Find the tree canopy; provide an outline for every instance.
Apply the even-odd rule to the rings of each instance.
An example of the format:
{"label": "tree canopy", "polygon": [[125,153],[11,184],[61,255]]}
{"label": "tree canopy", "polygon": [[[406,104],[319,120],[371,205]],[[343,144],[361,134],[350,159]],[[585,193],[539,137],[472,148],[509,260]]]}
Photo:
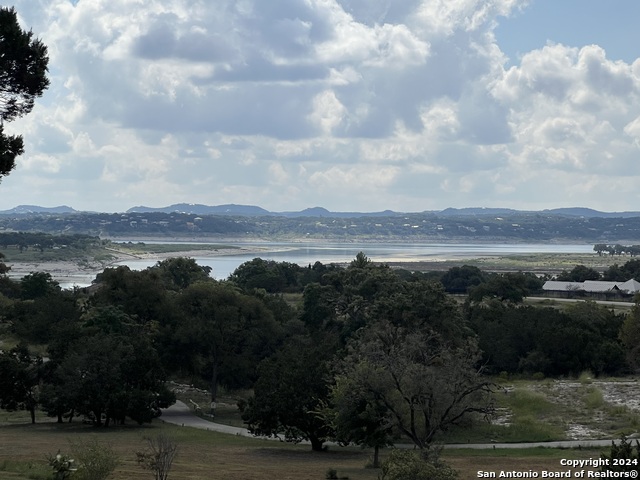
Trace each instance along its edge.
{"label": "tree canopy", "polygon": [[47,47],[38,39],[33,38],[33,31],[24,31],[19,25],[15,9],[3,7],[0,11],[0,179],[11,171],[15,166],[15,158],[24,152],[23,140],[21,135],[4,135],[4,122],[10,122],[31,112],[36,98],[41,96],[50,84],[47,77],[48,63]]}
{"label": "tree canopy", "polygon": [[400,326],[382,320],[362,329],[350,346],[350,352],[341,362],[341,381],[350,383],[354,392],[362,392],[361,399],[369,398],[370,411],[378,411],[380,426],[394,427],[421,449],[429,449],[438,435],[459,422],[470,413],[492,414],[493,410],[489,394],[493,386],[482,374],[482,368],[477,367],[480,355],[474,340],[469,339],[459,346],[455,346],[445,340],[435,331],[425,326],[412,325]]}

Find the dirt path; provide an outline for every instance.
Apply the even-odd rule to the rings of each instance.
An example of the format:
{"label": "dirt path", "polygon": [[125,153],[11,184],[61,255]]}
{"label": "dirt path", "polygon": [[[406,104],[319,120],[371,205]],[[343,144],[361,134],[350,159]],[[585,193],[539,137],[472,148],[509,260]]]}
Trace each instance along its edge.
{"label": "dirt path", "polygon": [[199,417],[193,413],[189,407],[183,402],[178,400],[175,404],[168,408],[162,410],[161,420],[168,423],[194,428],[240,436],[273,440],[280,440],[272,437],[257,437],[250,433],[247,429],[225,425],[209,421]]}
{"label": "dirt path", "polygon": [[[174,405],[162,411],[161,420],[168,423],[194,428],[265,440],[273,440],[282,441],[281,439],[270,437],[257,437],[249,433],[247,429],[219,424],[205,420],[193,414],[188,406],[181,401],[177,401]],[[445,445],[446,449],[504,449],[527,448],[545,447],[550,448],[583,448],[607,446],[611,445],[612,440],[608,439],[601,440],[577,440],[546,442],[516,443],[452,444]],[[414,445],[402,444],[394,446],[397,448],[413,448]],[[302,444],[309,444],[303,441]]]}

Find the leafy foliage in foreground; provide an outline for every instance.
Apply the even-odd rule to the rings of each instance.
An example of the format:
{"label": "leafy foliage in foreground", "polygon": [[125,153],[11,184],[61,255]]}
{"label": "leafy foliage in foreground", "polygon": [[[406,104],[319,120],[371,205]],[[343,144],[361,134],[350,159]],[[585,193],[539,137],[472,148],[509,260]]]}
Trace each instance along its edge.
{"label": "leafy foliage in foreground", "polygon": [[602,454],[601,459],[606,463],[599,468],[603,472],[609,471],[614,472],[632,472],[630,471],[640,472],[640,444],[637,439],[634,445],[623,436],[617,444],[613,441],[609,454]]}
{"label": "leafy foliage in foreground", "polygon": [[383,463],[380,478],[382,480],[454,480],[458,478],[457,472],[444,462],[437,457],[433,458],[425,458],[422,452],[394,449],[387,460]]}

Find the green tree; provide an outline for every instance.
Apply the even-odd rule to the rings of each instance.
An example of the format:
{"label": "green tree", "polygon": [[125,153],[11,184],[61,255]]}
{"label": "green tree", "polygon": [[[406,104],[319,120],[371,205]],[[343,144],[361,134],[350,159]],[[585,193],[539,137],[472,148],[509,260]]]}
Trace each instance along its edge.
{"label": "green tree", "polygon": [[24,152],[23,140],[21,136],[5,135],[3,128],[4,122],[9,122],[27,114],[33,109],[36,98],[41,96],[50,84],[47,77],[48,65],[47,47],[39,40],[34,38],[31,31],[24,31],[19,25],[15,8],[2,7],[0,11],[0,179],[11,172],[15,165],[15,159]]}
{"label": "green tree", "polygon": [[33,299],[45,296],[60,291],[59,283],[53,279],[50,273],[46,272],[33,272],[21,278],[21,295],[23,299]]}
{"label": "green tree", "polygon": [[412,441],[418,448],[428,450],[440,433],[457,424],[471,413],[489,414],[494,410],[490,398],[492,383],[482,375],[482,369],[477,366],[480,359],[480,353],[472,339],[467,339],[461,346],[453,346],[447,342],[436,332],[428,328],[414,326],[406,327],[394,325],[387,321],[381,320],[360,331],[356,339],[351,343],[349,352],[340,363],[341,371],[360,391],[364,391],[384,407],[384,420]]}
{"label": "green tree", "polygon": [[619,337],[624,348],[628,364],[635,372],[640,371],[640,303],[636,302],[625,319],[620,330]]}
{"label": "green tree", "polygon": [[640,260],[636,259],[627,261],[622,267],[615,264],[608,268],[604,273],[603,278],[610,281],[626,281],[630,279],[634,279],[640,282]]}
{"label": "green tree", "polygon": [[353,443],[360,446],[374,448],[373,467],[379,469],[379,449],[393,444],[393,428],[386,418],[388,413],[387,408],[383,403],[377,401],[374,395],[365,389],[356,381],[346,375],[338,375],[335,380],[335,384],[331,388],[329,402],[330,407],[325,410],[325,415],[335,432],[335,438],[339,443],[347,445]]}
{"label": "green tree", "polygon": [[355,259],[350,262],[350,268],[365,268],[371,264],[372,263],[370,259],[364,254],[365,253],[361,251],[356,255]]}
{"label": "green tree", "polygon": [[4,262],[5,256],[4,254],[0,252],[0,276],[3,276],[7,274],[11,269],[11,267],[6,265]]}
{"label": "green tree", "polygon": [[299,278],[302,274],[302,268],[296,264],[285,262],[278,262],[271,260],[266,260],[259,258],[254,258],[253,260],[245,262],[236,268],[229,278],[229,280],[247,291],[254,289],[263,289],[270,293],[274,293],[288,291],[300,291]]}
{"label": "green tree", "polygon": [[60,324],[79,320],[80,313],[74,291],[56,289],[43,296],[39,296],[34,299],[14,302],[13,308],[7,310],[7,316],[13,324],[12,331],[22,339],[32,342],[46,344],[52,340],[52,333]]}
{"label": "green tree", "polygon": [[524,297],[541,289],[544,282],[533,274],[521,273],[494,274],[490,276],[487,282],[472,288],[469,293],[469,300],[478,302],[488,298],[496,298],[502,301],[508,301],[518,303],[523,301]]}
{"label": "green tree", "polygon": [[182,257],[176,257],[157,262],[157,264],[149,270],[153,271],[157,271],[164,280],[167,288],[173,290],[178,290],[183,289],[196,282],[211,280],[209,275],[212,269],[211,267],[198,265],[194,259]]}
{"label": "green tree", "polygon": [[[96,321],[81,338],[72,345],[54,373],[52,395],[60,395],[62,404],[81,414],[91,417],[96,426],[108,426],[112,421],[122,423],[127,416],[139,423],[149,422],[160,414],[160,408],[168,407],[176,398],[164,387],[164,373],[158,356],[143,328],[133,322],[130,317],[126,317],[128,326],[114,326],[113,317],[105,321]],[[57,407],[55,397],[48,402]],[[113,315],[108,310],[104,315]]]}
{"label": "green tree", "polygon": [[466,310],[468,320],[478,336],[480,348],[483,352],[483,361],[490,372],[496,374],[502,371],[531,374],[541,372],[548,376],[561,375],[575,375],[585,370],[590,370],[596,374],[610,374],[623,373],[625,369],[624,354],[618,336],[623,317],[594,302],[579,302],[561,311],[553,308],[516,305],[495,299],[484,303],[469,305]]}
{"label": "green tree", "polygon": [[587,267],[583,265],[577,265],[569,272],[563,271],[558,275],[557,280],[564,281],[583,282],[587,280],[598,280],[602,277],[599,272],[592,268]]}
{"label": "green tree", "polygon": [[20,410],[30,411],[31,420],[35,425],[35,412],[39,399],[40,370],[42,366],[42,358],[30,354],[26,344],[22,343],[7,352],[0,352],[0,407],[9,411]]}
{"label": "green tree", "polygon": [[166,318],[171,311],[171,306],[167,300],[167,285],[158,269],[151,268],[141,271],[133,271],[124,265],[114,268],[107,268],[97,276],[96,282],[99,287],[91,299],[91,305],[116,305],[129,315],[136,317],[138,322],[142,324],[152,324]]}
{"label": "green tree", "polygon": [[211,386],[211,402],[216,404],[218,385],[233,387],[247,387],[255,378],[257,364],[272,352],[281,335],[279,326],[274,319],[272,314],[258,298],[240,293],[236,288],[231,285],[214,282],[192,284],[181,292],[176,301],[182,316],[175,326],[175,331],[166,339],[167,345],[177,363],[186,367],[190,371],[208,378]]}
{"label": "green tree", "polygon": [[608,250],[608,246],[605,244],[595,244],[593,248],[594,251],[600,256],[602,256],[603,252],[609,251]]}
{"label": "green tree", "polygon": [[446,272],[441,278],[441,282],[448,293],[467,293],[469,289],[486,281],[485,275],[478,267],[465,265],[461,267],[453,267]]}
{"label": "green tree", "polygon": [[286,441],[295,442],[308,439],[314,451],[321,451],[324,441],[333,435],[330,424],[322,417],[321,412],[329,394],[329,372],[330,348],[320,342],[303,337],[298,337],[292,339],[272,356],[262,361],[258,370],[258,379],[254,386],[254,394],[249,400],[242,416],[243,420],[248,424],[249,431],[256,435],[273,436],[283,435]]}

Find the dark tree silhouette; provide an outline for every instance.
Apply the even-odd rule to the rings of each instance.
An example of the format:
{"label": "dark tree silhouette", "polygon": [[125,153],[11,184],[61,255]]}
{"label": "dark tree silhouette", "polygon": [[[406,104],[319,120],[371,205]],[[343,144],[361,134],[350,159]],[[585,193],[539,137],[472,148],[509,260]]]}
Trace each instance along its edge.
{"label": "dark tree silhouette", "polygon": [[47,77],[48,63],[47,47],[38,39],[34,39],[32,31],[23,31],[19,25],[15,8],[0,8],[0,179],[11,172],[15,165],[15,159],[24,152],[23,140],[21,135],[4,135],[4,122],[10,122],[29,113],[33,108],[35,99],[41,96],[50,84]]}

